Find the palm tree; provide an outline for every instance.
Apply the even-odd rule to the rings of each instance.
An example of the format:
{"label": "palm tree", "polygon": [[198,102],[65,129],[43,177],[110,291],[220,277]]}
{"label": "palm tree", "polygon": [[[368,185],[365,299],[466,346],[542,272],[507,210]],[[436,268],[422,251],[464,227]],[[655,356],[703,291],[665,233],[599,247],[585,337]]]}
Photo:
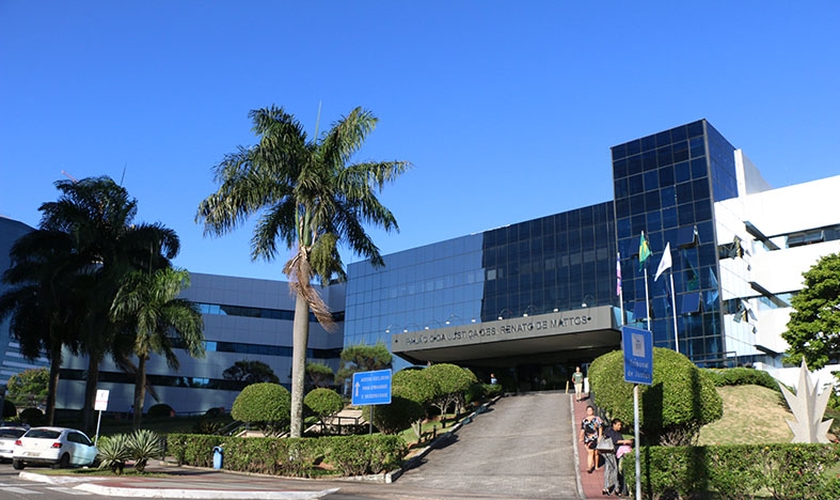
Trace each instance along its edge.
{"label": "palm tree", "polygon": [[398,230],[396,219],[379,201],[375,194],[410,167],[409,162],[401,161],[349,163],[378,121],[369,111],[357,107],[337,122],[321,137],[310,140],[297,119],[280,108],[272,106],[249,112],[254,132],[259,138],[258,144],[229,154],[215,168],[215,179],[221,187],[199,204],[197,221],[204,224],[205,233],[220,235],[229,232],[253,214],[260,214],[251,242],[251,259],[273,260],[277,253],[277,240],[294,252],[283,269],[296,296],[293,336],[291,437],[301,437],[306,348],[308,344],[310,308],[324,328],[332,329],[332,322],[329,310],[312,284],[315,277],[323,284],[346,278],[338,248],[340,242],[378,266],[383,264],[379,250],[364,229],[365,223],[380,226],[386,231]]}
{"label": "palm tree", "polygon": [[125,276],[132,271],[140,269],[158,269],[170,266],[170,259],[177,255],[180,244],[175,232],[158,224],[137,224],[133,223],[137,210],[136,200],[130,198],[126,190],[106,176],[75,181],[63,180],[55,184],[61,195],[57,201],[44,203],[39,209],[42,213],[41,229],[65,233],[71,237],[77,273],[90,279],[92,284],[85,296],[85,306],[77,312],[84,315],[84,326],[80,343],[81,349],[88,357],[88,365],[82,426],[90,431],[93,425],[93,406],[98,378],[98,367],[106,354],[113,351],[116,328],[110,317],[110,307]]}
{"label": "palm tree", "polygon": [[194,357],[204,357],[202,317],[195,304],[186,299],[179,298],[181,291],[189,286],[189,273],[185,270],[164,268],[151,273],[136,271],[129,275],[119,290],[111,307],[111,317],[116,322],[129,325],[134,337],[133,350],[138,359],[134,398],[134,428],[139,429],[145,397],[146,363],[152,353],[164,356],[170,368],[177,370],[179,366],[178,358],[173,351],[173,347],[183,347]]}
{"label": "palm tree", "polygon": [[19,343],[22,355],[29,360],[35,360],[45,353],[50,362],[46,415],[47,423],[52,425],[54,420],[56,393],[63,356],[63,347],[68,346],[72,352],[78,352],[80,332],[79,315],[75,312],[81,309],[82,286],[83,281],[74,271],[74,258],[70,236],[64,233],[36,230],[23,236],[16,241],[10,252],[11,266],[3,273],[3,281],[12,286],[0,296],[0,320],[10,317],[10,333]]}

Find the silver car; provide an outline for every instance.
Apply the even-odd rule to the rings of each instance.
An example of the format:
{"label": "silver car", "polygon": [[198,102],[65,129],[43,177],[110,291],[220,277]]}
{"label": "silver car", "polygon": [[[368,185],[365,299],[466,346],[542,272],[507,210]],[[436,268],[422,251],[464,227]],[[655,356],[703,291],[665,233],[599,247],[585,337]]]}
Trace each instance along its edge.
{"label": "silver car", "polygon": [[16,441],[12,459],[14,468],[20,470],[31,464],[44,464],[51,465],[55,468],[66,468],[70,466],[86,466],[93,465],[98,455],[98,449],[90,439],[83,432],[74,429],[58,427],[36,427],[30,429]]}
{"label": "silver car", "polygon": [[16,440],[22,436],[28,429],[28,427],[16,426],[4,426],[0,426],[0,461],[12,460]]}

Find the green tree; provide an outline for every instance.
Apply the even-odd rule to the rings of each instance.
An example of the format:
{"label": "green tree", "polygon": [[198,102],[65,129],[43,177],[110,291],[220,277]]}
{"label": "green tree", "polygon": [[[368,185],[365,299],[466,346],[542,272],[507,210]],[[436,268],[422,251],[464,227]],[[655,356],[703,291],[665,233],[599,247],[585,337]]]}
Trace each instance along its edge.
{"label": "green tree", "polygon": [[50,361],[48,391],[46,403],[46,420],[49,425],[54,421],[56,394],[65,345],[72,353],[78,353],[80,341],[83,315],[78,312],[84,310],[84,297],[88,290],[89,281],[77,273],[80,261],[73,249],[73,238],[67,233],[39,229],[26,234],[16,241],[10,252],[11,266],[3,273],[3,282],[11,286],[0,297],[0,320],[10,318],[10,335],[19,342],[21,352],[26,359],[34,360],[45,354]]}
{"label": "green tree", "polygon": [[[710,374],[696,367],[687,357],[670,349],[653,348],[653,380],[651,386],[640,386],[640,427],[648,444],[675,445],[686,445],[693,444],[702,426],[720,419],[723,414],[723,403]],[[618,418],[628,425],[633,425],[633,385],[624,381],[623,352],[616,350],[596,358],[589,367],[589,379],[596,404],[604,410],[610,418]]]}
{"label": "green tree", "polygon": [[49,370],[45,368],[34,368],[25,370],[8,378],[6,397],[18,406],[35,406],[42,401],[46,400],[49,393]]}
{"label": "green tree", "polygon": [[245,387],[234,401],[231,412],[233,418],[256,426],[267,436],[278,436],[287,429],[290,418],[290,392],[279,384],[265,383],[257,383]]}
{"label": "green tree", "polygon": [[340,354],[340,362],[339,369],[336,375],[336,384],[343,386],[346,380],[351,379],[354,373],[379,370],[390,368],[393,357],[384,343],[380,341],[373,346],[361,344],[353,346],[345,347]]}
{"label": "green tree", "polygon": [[422,438],[422,423],[428,416],[431,405],[442,392],[439,383],[432,372],[425,369],[404,369],[394,374],[392,380],[393,394],[412,401],[418,405],[421,411],[417,412],[413,405],[404,405],[393,410],[400,416],[412,417],[410,424],[418,440]]}
{"label": "green tree", "polygon": [[292,437],[300,437],[302,429],[303,399],[306,353],[308,345],[310,308],[322,325],[331,329],[331,314],[313,284],[315,277],[323,284],[347,278],[338,249],[340,243],[378,267],[384,264],[378,249],[364,228],[365,223],[380,226],[386,231],[398,230],[395,216],[377,199],[377,193],[388,183],[393,181],[410,166],[404,161],[374,162],[370,161],[348,164],[375,127],[377,119],[369,112],[358,107],[335,123],[323,136],[310,139],[299,122],[282,108],[272,107],[250,111],[249,115],[259,142],[250,148],[241,147],[215,167],[215,178],[220,188],[200,203],[196,219],[204,224],[205,233],[221,235],[231,231],[250,216],[260,213],[251,242],[251,258],[273,260],[278,252],[278,241],[293,252],[283,269],[296,298],[293,334],[292,393]]}
{"label": "green tree", "polygon": [[151,273],[144,271],[135,271],[127,276],[112,302],[111,313],[113,321],[123,324],[133,339],[133,351],[138,360],[134,397],[134,427],[136,431],[140,426],[145,395],[146,377],[146,364],[151,354],[163,355],[169,367],[175,370],[179,369],[179,360],[173,349],[177,344],[194,357],[203,358],[205,353],[203,343],[203,321],[197,306],[188,300],[179,297],[183,289],[188,288],[190,281],[189,273],[185,270],[164,268]]}
{"label": "green tree", "polygon": [[836,362],[840,357],[840,253],[835,253],[823,257],[804,274],[804,288],[791,299],[793,309],[786,330],[781,336],[789,343],[787,362],[798,364],[804,359],[810,369],[817,370],[832,362]]}
{"label": "green tree", "polygon": [[306,364],[306,372],[309,382],[309,387],[316,388],[327,388],[333,384],[335,376],[332,368],[322,363],[310,362]]}
{"label": "green tree", "polygon": [[476,377],[468,370],[453,364],[442,363],[433,365],[424,370],[428,376],[437,381],[439,390],[432,404],[440,410],[441,418],[445,421],[445,416],[448,408],[453,404],[457,405],[456,411],[460,410],[460,403],[462,403],[466,392],[473,383],[477,382]]}
{"label": "green tree", "polygon": [[72,322],[80,322],[79,348],[88,358],[88,363],[82,419],[82,427],[91,433],[94,425],[93,406],[98,382],[99,364],[109,352],[119,361],[125,355],[116,339],[118,327],[111,319],[110,309],[117,292],[126,276],[134,270],[156,270],[170,266],[170,261],[179,251],[180,243],[175,232],[159,224],[136,223],[137,201],[129,196],[127,190],[106,176],[75,181],[65,180],[54,183],[61,194],[57,201],[44,203],[38,208],[42,213],[40,230],[63,233],[70,237],[73,269],[68,269],[61,263],[62,269],[73,273],[84,282],[83,306],[75,309],[76,317]]}
{"label": "green tree", "polygon": [[223,371],[223,379],[242,382],[244,387],[256,383],[266,382],[270,383],[279,384],[279,379],[269,365],[263,362],[254,360],[243,360],[237,362],[232,366]]}

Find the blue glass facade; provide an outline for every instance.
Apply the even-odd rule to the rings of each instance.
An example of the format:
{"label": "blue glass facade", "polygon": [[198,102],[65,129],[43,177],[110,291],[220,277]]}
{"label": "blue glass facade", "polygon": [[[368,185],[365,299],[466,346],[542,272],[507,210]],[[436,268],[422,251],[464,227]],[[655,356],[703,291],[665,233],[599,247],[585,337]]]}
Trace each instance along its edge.
{"label": "blue glass facade", "polygon": [[345,314],[345,345],[371,344],[381,341],[390,346],[391,334],[473,323],[477,324],[515,316],[535,315],[555,311],[565,311],[603,305],[618,305],[615,293],[615,273],[616,257],[614,211],[612,201],[384,256],[386,267],[374,270],[367,261],[348,266],[347,300]]}
{"label": "blue glass facade", "polygon": [[[616,291],[616,254],[620,251],[623,282],[623,299],[628,321],[644,324],[649,316],[656,346],[675,348],[673,319],[676,314],[679,334],[679,350],[700,365],[719,365],[728,355],[724,340],[720,296],[718,252],[715,233],[714,203],[737,196],[735,148],[704,119],[612,147],[614,200],[385,256],[386,267],[375,270],[366,262],[349,265],[344,345],[382,341],[390,346],[391,334],[442,328],[469,323],[483,323],[514,317],[608,305],[620,307]],[[673,260],[672,272],[676,297],[672,302],[668,272],[656,282],[653,276],[667,242],[671,245]],[[643,270],[638,263],[640,237],[644,230],[653,255]],[[648,274],[649,313],[645,289],[644,272]]]}
{"label": "blue glass facade", "polygon": [[[644,272],[648,273],[651,328],[656,346],[674,348],[673,314],[667,273],[654,282],[655,270],[666,244],[670,241],[673,258],[673,277],[676,294],[676,312],[679,334],[679,350],[699,364],[714,364],[726,357],[720,303],[718,255],[715,236],[714,203],[737,196],[734,147],[705,120],[695,122],[612,147],[617,237],[624,281],[624,300],[631,320],[642,321],[647,317]],[[640,269],[638,260],[641,231],[646,233],[653,256],[644,269]]]}

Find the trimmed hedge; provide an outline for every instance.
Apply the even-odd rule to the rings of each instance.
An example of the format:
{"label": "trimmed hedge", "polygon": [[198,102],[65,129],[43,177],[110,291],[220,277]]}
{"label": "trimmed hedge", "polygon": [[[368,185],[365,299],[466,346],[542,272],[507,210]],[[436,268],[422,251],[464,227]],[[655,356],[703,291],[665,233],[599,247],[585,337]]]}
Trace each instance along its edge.
{"label": "trimmed hedge", "polygon": [[[837,500],[840,496],[840,479],[826,472],[840,462],[840,445],[790,444],[786,445],[746,445],[691,447],[644,447],[640,450],[642,497],[649,500],[672,499],[707,498],[710,491],[718,494],[713,498],[743,500],[769,495],[776,500]],[[630,455],[623,463],[623,470],[629,490],[635,483],[635,464]]]}
{"label": "trimmed hedge", "polygon": [[257,383],[245,387],[236,398],[233,404],[231,414],[233,418],[248,423],[256,425],[266,436],[271,435],[277,436],[287,429],[290,422],[291,396],[288,390],[279,384],[267,383]]}
{"label": "trimmed hedge", "polygon": [[748,368],[738,367],[739,368],[715,369],[702,369],[702,371],[709,375],[716,386],[759,385],[780,392],[778,382],[766,371]]}
{"label": "trimmed hedge", "polygon": [[404,441],[398,436],[375,435],[353,436],[335,436],[294,439],[290,438],[228,437],[213,435],[169,434],[168,439],[168,452],[178,460],[178,464],[209,468],[212,464],[213,448],[220,445],[223,450],[223,465],[226,470],[297,477],[311,477],[320,463],[326,464],[343,476],[350,476],[379,473],[392,470],[400,465],[408,451]]}

